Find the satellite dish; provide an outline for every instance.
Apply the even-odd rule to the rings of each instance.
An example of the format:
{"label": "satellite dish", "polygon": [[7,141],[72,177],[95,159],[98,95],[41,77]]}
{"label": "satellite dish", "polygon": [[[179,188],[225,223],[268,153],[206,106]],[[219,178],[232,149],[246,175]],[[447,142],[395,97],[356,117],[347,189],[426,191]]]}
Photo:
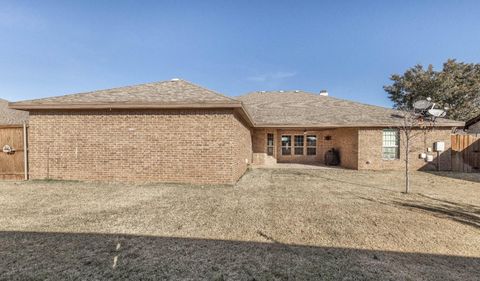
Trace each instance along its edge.
{"label": "satellite dish", "polygon": [[435,121],[436,118],[441,118],[446,116],[446,111],[448,110],[447,108],[443,109],[436,109],[435,107],[435,103],[431,102],[431,98],[427,98],[426,100],[420,100],[413,103],[413,106],[415,110],[415,113],[420,115],[420,116],[428,118],[434,121]]}
{"label": "satellite dish", "polygon": [[430,109],[429,108],[428,113],[431,115],[437,118],[445,117],[446,113],[446,111],[441,109]]}
{"label": "satellite dish", "polygon": [[431,107],[432,107],[433,104],[430,101],[426,100],[420,100],[413,103],[413,105],[414,109],[419,110],[421,111],[426,110]]}

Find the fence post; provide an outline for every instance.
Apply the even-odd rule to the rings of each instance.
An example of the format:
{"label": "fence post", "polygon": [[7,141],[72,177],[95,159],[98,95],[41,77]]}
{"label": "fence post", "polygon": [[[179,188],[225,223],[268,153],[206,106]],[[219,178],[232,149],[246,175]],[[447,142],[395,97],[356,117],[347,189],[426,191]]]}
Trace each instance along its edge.
{"label": "fence post", "polygon": [[24,154],[24,179],[27,180],[28,180],[28,153],[27,134],[27,126],[26,122],[23,122],[23,132]]}

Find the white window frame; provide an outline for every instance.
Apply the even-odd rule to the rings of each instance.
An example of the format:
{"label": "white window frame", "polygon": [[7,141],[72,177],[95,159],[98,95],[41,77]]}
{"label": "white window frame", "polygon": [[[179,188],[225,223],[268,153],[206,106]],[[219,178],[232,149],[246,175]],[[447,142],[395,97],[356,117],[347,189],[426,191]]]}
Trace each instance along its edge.
{"label": "white window frame", "polygon": [[[400,144],[400,134],[398,129],[383,129],[382,132],[382,159],[385,160],[398,160],[400,157],[399,142]],[[391,153],[393,149],[394,153]]]}

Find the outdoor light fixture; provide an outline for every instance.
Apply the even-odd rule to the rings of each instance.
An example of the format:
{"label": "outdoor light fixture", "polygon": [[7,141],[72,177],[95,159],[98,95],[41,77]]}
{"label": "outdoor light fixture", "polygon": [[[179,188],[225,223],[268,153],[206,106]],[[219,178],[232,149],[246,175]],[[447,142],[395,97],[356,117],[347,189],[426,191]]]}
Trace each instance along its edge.
{"label": "outdoor light fixture", "polygon": [[7,154],[10,154],[15,152],[15,149],[14,149],[8,145],[4,145],[6,146],[3,146],[2,151]]}

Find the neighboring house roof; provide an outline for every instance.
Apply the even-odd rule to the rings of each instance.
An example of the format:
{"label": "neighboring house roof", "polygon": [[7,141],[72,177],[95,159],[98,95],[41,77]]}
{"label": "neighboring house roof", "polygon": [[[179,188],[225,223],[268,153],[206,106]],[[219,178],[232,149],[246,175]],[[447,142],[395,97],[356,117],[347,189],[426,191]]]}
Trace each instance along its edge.
{"label": "neighboring house roof", "polygon": [[480,115],[477,116],[465,122],[465,129],[467,129],[471,126],[479,122],[480,122]]}
{"label": "neighboring house roof", "polygon": [[[323,96],[301,91],[278,91],[274,92],[255,92],[236,98],[242,101],[244,106],[254,121],[256,127],[384,127],[399,126],[401,119],[401,112],[396,110],[339,99],[328,96]],[[438,118],[436,124],[437,126],[462,127],[465,123],[446,119]]]}
{"label": "neighboring house roof", "polygon": [[228,108],[241,107],[241,102],[222,95],[186,81],[178,79],[172,79],[171,81],[167,81],[130,86],[61,96],[10,103],[10,108],[19,109],[70,109],[74,108],[79,109],[106,108],[184,108],[219,107]]}
{"label": "neighboring house roof", "polygon": [[8,108],[8,101],[3,99],[0,99],[0,126],[3,125],[20,125],[27,121],[28,119],[29,113],[25,111],[14,110]]}

